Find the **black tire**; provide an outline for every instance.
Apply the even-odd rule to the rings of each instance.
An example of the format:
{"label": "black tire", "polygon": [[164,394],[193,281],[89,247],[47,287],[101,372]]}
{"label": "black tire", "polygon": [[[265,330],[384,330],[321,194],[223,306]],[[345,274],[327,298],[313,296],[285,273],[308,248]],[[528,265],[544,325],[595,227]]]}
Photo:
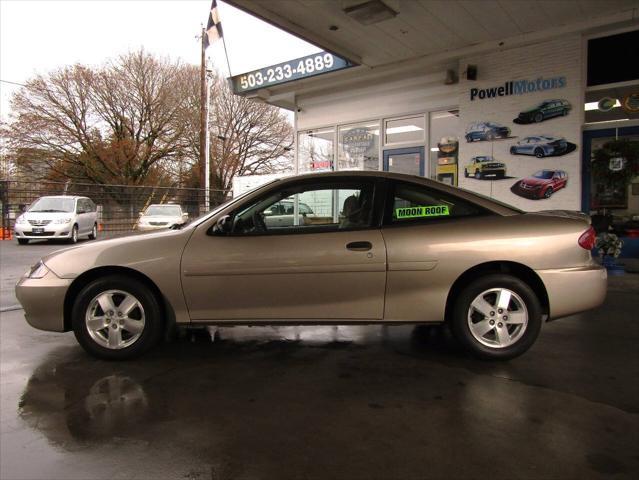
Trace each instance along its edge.
{"label": "black tire", "polygon": [[[164,321],[161,308],[158,300],[151,290],[141,282],[123,275],[110,275],[93,281],[84,287],[75,299],[72,310],[72,325],[75,336],[80,345],[90,354],[96,357],[108,360],[125,360],[134,358],[144,353],[157,344],[164,332]],[[134,296],[142,306],[144,313],[144,325],[138,338],[131,345],[116,349],[104,346],[93,339],[89,332],[85,319],[87,311],[96,297],[110,290],[118,290]]]}
{"label": "black tire", "polygon": [[478,170],[476,170],[474,176],[475,179],[482,179],[483,177],[482,173]]}
{"label": "black tire", "polygon": [[544,118],[542,113],[536,113],[534,117],[534,122],[538,123],[542,122]]}
{"label": "black tire", "polygon": [[487,141],[492,141],[496,138],[495,137],[494,133],[490,132],[488,133],[487,133],[485,138],[486,138]]}
{"label": "black tire", "polygon": [[464,175],[467,179],[469,176],[467,169],[464,169]]}
{"label": "black tire", "polygon": [[78,241],[78,226],[79,225],[75,224],[74,225],[72,228],[71,235],[68,240],[68,243],[72,244],[76,244]]}
{"label": "black tire", "polygon": [[505,176],[505,172],[498,172],[496,175],[497,179],[503,179]]}
{"label": "black tire", "polygon": [[536,148],[534,151],[534,155],[538,158],[543,158],[545,155],[544,150],[541,148]]}
{"label": "black tire", "polygon": [[93,240],[97,238],[97,224],[94,224],[91,234],[89,234],[88,238],[89,240]]}
{"label": "black tire", "polygon": [[[456,339],[471,353],[477,357],[489,360],[506,360],[514,358],[526,352],[534,343],[540,332],[542,320],[542,311],[540,303],[535,293],[525,282],[513,276],[502,274],[490,274],[472,281],[465,289],[460,292],[455,301],[451,318],[451,329]],[[489,346],[482,343],[471,333],[469,315],[471,303],[485,291],[500,288],[507,289],[517,294],[525,306],[528,315],[527,324],[517,339],[508,346],[501,347]],[[506,328],[518,328],[512,325]]]}
{"label": "black tire", "polygon": [[545,191],[543,195],[543,198],[550,198],[554,191],[552,187],[548,187]]}
{"label": "black tire", "polygon": [[29,243],[29,239],[18,238],[17,241],[19,245],[27,245]]}
{"label": "black tire", "polygon": [[562,113],[563,116],[567,116],[569,112],[569,110],[568,109],[564,109]]}

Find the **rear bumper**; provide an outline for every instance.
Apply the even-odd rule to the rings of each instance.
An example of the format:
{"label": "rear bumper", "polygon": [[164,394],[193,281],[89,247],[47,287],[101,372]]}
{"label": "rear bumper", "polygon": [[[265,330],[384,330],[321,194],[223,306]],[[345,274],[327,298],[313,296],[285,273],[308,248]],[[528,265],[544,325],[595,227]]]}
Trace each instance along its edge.
{"label": "rear bumper", "polygon": [[537,273],[545,285],[549,300],[549,321],[570,315],[595,308],[601,305],[605,300],[607,288],[607,272],[605,268],[599,265],[593,264],[588,266],[562,269],[538,270]]}
{"label": "rear bumper", "polygon": [[49,271],[42,279],[21,278],[16,285],[15,289],[16,297],[24,309],[26,321],[33,327],[42,330],[60,332],[65,331],[64,324],[64,300],[72,279],[61,279]]}

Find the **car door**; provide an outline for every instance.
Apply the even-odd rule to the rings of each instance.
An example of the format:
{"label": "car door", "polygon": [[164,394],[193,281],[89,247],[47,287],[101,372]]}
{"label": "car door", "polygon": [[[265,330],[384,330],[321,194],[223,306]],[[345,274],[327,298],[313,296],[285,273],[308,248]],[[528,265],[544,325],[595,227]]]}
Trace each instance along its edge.
{"label": "car door", "polygon": [[[227,231],[215,233],[210,230],[215,222],[201,225],[194,233],[185,249],[182,260],[182,285],[192,321],[265,321],[269,322],[343,320],[361,321],[382,319],[386,278],[386,255],[384,242],[380,231],[379,184],[372,179],[349,178],[330,182],[314,180],[295,183],[291,181],[269,190],[257,199],[248,200],[229,212]],[[292,225],[279,227],[266,224],[262,213],[285,198],[296,206]],[[299,207],[302,203],[313,211],[312,215],[301,214]],[[360,207],[358,213],[351,208],[355,203]]]}
{"label": "car door", "polygon": [[473,235],[473,231],[485,228],[485,218],[492,213],[468,201],[427,186],[406,182],[396,181],[389,188],[382,231],[386,246],[388,268],[384,320],[391,322],[438,322],[443,320],[448,293],[453,283],[463,271],[472,266],[475,258],[469,248],[468,237]]}
{"label": "car door", "polygon": [[76,200],[76,222],[78,226],[78,230],[80,234],[84,234],[87,230],[87,218],[88,216],[86,212],[87,210],[87,206],[85,201],[82,197]]}

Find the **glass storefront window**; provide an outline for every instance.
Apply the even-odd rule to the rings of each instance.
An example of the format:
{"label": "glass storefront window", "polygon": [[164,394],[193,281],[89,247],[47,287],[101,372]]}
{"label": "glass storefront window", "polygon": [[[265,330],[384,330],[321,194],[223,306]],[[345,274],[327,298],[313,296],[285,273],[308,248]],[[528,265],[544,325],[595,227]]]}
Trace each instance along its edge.
{"label": "glass storefront window", "polygon": [[457,134],[460,128],[459,115],[459,110],[455,109],[430,112],[430,132],[429,155],[429,164],[428,175],[433,179],[453,185],[457,185],[459,140]]}
{"label": "glass storefront window", "polygon": [[425,138],[425,117],[422,115],[404,118],[387,120],[385,123],[385,145],[404,143],[416,143],[423,142]]}
{"label": "glass storefront window", "polygon": [[364,170],[379,170],[379,132],[380,126],[378,121],[364,123],[347,125],[339,127],[339,139],[338,146],[339,150],[338,165],[338,170],[347,170],[351,169]]}
{"label": "glass storefront window", "polygon": [[298,140],[298,155],[299,169],[300,173],[304,172],[327,171],[334,170],[334,153],[335,131],[333,127],[327,128],[317,129],[299,133]]}

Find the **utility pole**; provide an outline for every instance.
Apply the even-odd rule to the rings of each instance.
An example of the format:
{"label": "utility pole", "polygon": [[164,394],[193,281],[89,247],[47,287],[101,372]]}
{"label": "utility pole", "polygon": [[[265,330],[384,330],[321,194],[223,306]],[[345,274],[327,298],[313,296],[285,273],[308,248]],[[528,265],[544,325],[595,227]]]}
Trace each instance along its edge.
{"label": "utility pole", "polygon": [[204,190],[204,200],[201,206],[201,214],[209,210],[210,202],[209,140],[208,122],[209,116],[209,94],[206,59],[206,46],[205,42],[206,34],[206,30],[203,26],[201,38],[201,61],[200,84],[200,130],[199,141],[200,147],[199,170],[199,182],[200,188]]}

